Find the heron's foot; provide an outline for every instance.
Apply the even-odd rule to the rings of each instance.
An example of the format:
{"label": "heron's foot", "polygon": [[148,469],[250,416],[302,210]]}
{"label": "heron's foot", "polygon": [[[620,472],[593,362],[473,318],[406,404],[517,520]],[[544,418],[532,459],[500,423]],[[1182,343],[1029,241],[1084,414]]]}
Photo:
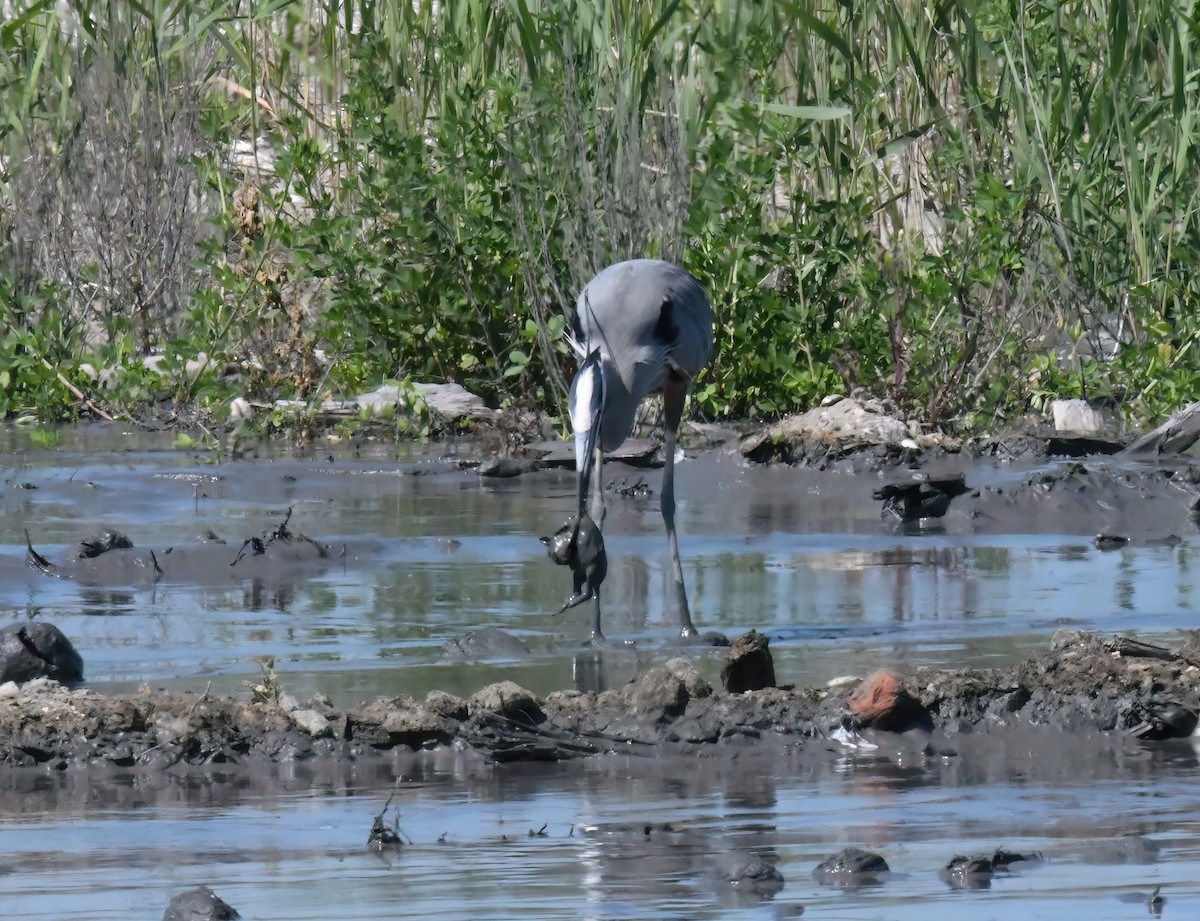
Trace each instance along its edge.
{"label": "heron's foot", "polygon": [[598,631],[594,631],[589,639],[582,644],[583,648],[599,649],[632,648],[637,644],[630,640],[610,640]]}
{"label": "heron's foot", "polygon": [[693,627],[689,626],[680,631],[680,642],[685,645],[698,646],[727,647],[731,644],[729,638],[723,633],[716,631],[706,631],[702,634]]}
{"label": "heron's foot", "polygon": [[578,592],[567,599],[556,613],[560,615],[568,610],[577,606],[596,597],[594,592],[590,589],[586,592]]}

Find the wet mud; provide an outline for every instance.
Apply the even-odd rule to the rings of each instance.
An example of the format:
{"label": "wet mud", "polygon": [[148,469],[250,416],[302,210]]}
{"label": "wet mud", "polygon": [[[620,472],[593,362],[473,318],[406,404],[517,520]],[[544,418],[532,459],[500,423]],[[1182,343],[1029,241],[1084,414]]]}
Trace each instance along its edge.
{"label": "wet mud", "polygon": [[859,682],[845,681],[836,688],[772,688],[735,692],[709,687],[686,657],[651,666],[624,687],[600,693],[561,690],[540,699],[511,681],[491,684],[466,700],[437,690],[420,700],[400,697],[339,706],[321,696],[302,703],[287,699],[251,701],[205,694],[143,691],[110,696],[44,679],[0,686],[0,764],[74,772],[98,765],[153,774],[179,767],[217,769],[329,759],[358,761],[443,747],[465,748],[492,762],[557,761],[615,752],[656,757],[738,749],[763,743],[786,744],[825,758],[863,747],[908,750],[910,757],[939,759],[965,756],[985,738],[987,757],[1000,757],[1005,733],[1038,728],[1045,730],[1045,758],[1058,762],[1052,750],[1069,738],[1111,734],[1113,744],[1149,745],[1193,734],[1200,705],[1200,640],[1193,638],[1176,650],[1066,630],[1055,635],[1047,652],[1011,667],[982,670],[917,669],[900,677],[905,698],[918,704],[923,717],[909,725],[879,729],[855,715],[851,701]]}
{"label": "wet mud", "polygon": [[[626,686],[597,693],[566,689],[539,699],[511,682],[488,686],[467,700],[437,691],[420,700],[401,698],[356,702],[256,700],[149,690],[110,696],[46,681],[0,686],[0,763],[74,770],[96,763],[125,769],[297,762],[323,757],[368,759],[387,752],[463,745],[495,761],[560,760],[608,752],[741,745],[768,738],[819,748],[836,735],[873,728],[854,701],[865,693],[854,679],[831,688],[793,688],[772,667],[765,636],[746,635],[722,670],[724,688],[711,688],[685,656],[648,665]],[[1077,533],[1102,549],[1134,543],[1168,543],[1196,530],[1200,505],[1200,466],[1185,456],[1132,461],[1099,456],[1082,460],[1046,457],[1047,441],[1028,434],[979,442],[970,450],[948,439],[872,444],[870,438],[817,438],[825,462],[836,452],[854,460],[843,470],[813,472],[814,436],[806,432],[747,435],[708,430],[709,448],[687,465],[691,478],[722,477],[738,462],[742,487],[731,501],[757,505],[783,489],[805,488],[805,509],[815,529],[836,518],[842,527],[929,528],[954,505],[973,533]],[[897,677],[890,693],[915,715],[875,715],[877,731],[913,728],[943,740],[1020,725],[1049,727],[1060,732],[1105,732],[1149,741],[1189,735],[1196,727],[1199,652],[1190,638],[1180,651],[1138,649],[1135,643],[1062,632],[1042,656],[990,671],[918,670]],[[37,549],[37,535],[29,536],[24,580],[65,579],[96,586],[144,586],[166,581],[267,586],[333,566],[369,565],[373,545],[327,542],[294,529],[290,509],[261,533],[220,536],[207,531],[171,546],[139,547],[119,530],[104,527],[53,559]],[[491,626],[446,643],[446,656],[471,658],[501,650],[519,657],[527,647],[521,640]],[[258,479],[280,475],[270,464],[244,460],[237,465],[236,490],[254,495]],[[460,456],[407,474],[462,473]],[[29,657],[28,631],[14,627],[9,646]],[[214,489],[223,477],[196,475],[195,490]],[[734,461],[738,453],[764,462]],[[522,470],[536,477],[540,462]]]}
{"label": "wet mud", "polygon": [[[1035,656],[991,669],[910,668],[807,688],[772,664],[767,636],[749,633],[734,639],[716,687],[702,676],[688,647],[641,656],[633,681],[603,691],[568,689],[538,696],[510,680],[488,685],[465,697],[435,690],[424,696],[334,701],[321,694],[299,701],[263,682],[250,697],[155,689],[109,695],[75,684],[86,676],[86,664],[64,684],[46,677],[0,685],[0,805],[81,808],[109,795],[111,808],[176,801],[213,803],[268,789],[342,788],[369,777],[381,787],[445,758],[509,765],[632,756],[648,769],[672,775],[683,763],[699,797],[706,779],[697,762],[716,762],[773,776],[854,760],[974,778],[1085,777],[1128,769],[1146,752],[1190,744],[1200,711],[1200,638],[1182,635],[1168,648],[1128,638],[1060,630]],[[701,492],[703,482],[738,477],[736,490],[709,492],[710,501],[727,503],[731,531],[770,531],[790,509],[802,507],[807,530],[924,532],[1077,535],[1082,547],[1169,544],[1197,531],[1200,467],[1189,456],[1130,461],[1106,456],[1075,459],[1046,456],[1046,440],[1029,436],[972,447],[949,442],[911,447],[796,441],[785,455],[778,440],[761,443],[762,462],[744,460],[746,442],[717,433],[713,445],[681,466],[681,491]],[[139,514],[149,515],[162,478],[154,477],[129,498],[128,519],[109,523],[114,501],[101,484],[59,483],[54,488],[86,513],[93,506],[98,527],[57,552],[45,549],[33,518],[25,561],[0,560],[0,578],[35,591],[40,580],[63,579],[89,586],[152,587],[161,582],[244,587],[265,594],[327,569],[372,566],[379,542],[301,534],[284,511],[263,530],[183,533],[174,542],[145,547],[135,528]],[[502,658],[519,663],[530,651],[524,639],[487,624],[461,633],[442,647],[448,661]],[[281,471],[271,462],[240,461],[231,473],[194,476],[195,488],[242,496],[274,495]],[[973,887],[1008,869],[990,852],[946,865],[951,885]],[[745,889],[777,887],[771,869],[747,858],[721,876],[737,875]],[[457,456],[386,475],[469,478]],[[304,479],[303,468],[286,467],[298,493],[319,497],[333,477]],[[15,654],[38,659],[17,627],[8,633]],[[506,481],[549,475],[538,464],[523,464]],[[21,515],[19,492],[11,487],[2,497],[9,514]],[[599,671],[610,653],[600,648],[587,654]],[[635,475],[629,496],[645,500],[643,480]],[[566,575],[546,561],[547,580]],[[363,468],[338,469],[348,481]],[[390,841],[383,825],[372,840]],[[834,880],[854,875],[836,867]]]}

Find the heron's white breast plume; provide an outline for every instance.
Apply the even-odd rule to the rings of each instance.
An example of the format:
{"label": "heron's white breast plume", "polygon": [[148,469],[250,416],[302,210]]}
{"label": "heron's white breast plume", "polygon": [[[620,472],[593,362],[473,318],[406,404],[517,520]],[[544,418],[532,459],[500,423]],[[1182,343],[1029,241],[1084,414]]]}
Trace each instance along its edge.
{"label": "heron's white breast plume", "polygon": [[604,403],[604,381],[601,366],[601,357],[599,349],[594,349],[583,362],[572,384],[569,399],[569,410],[576,443],[576,456],[577,470],[582,472],[588,470],[598,434]]}

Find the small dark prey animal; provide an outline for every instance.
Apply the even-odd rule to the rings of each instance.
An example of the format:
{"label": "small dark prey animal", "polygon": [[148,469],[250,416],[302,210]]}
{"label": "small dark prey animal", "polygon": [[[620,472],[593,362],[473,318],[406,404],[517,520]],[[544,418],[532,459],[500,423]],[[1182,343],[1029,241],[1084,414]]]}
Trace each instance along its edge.
{"label": "small dark prey animal", "polygon": [[569,566],[573,575],[573,594],[556,613],[561,613],[590,599],[594,606],[593,642],[603,642],[600,621],[599,589],[607,574],[607,558],[602,533],[590,516],[585,512],[567,521],[554,535],[540,538],[551,558],[556,564]]}

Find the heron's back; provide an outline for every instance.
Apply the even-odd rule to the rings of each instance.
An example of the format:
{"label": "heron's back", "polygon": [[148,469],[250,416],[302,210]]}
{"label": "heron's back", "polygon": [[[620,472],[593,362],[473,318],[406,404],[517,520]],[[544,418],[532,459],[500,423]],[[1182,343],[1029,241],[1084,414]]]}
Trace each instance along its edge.
{"label": "heron's back", "polygon": [[711,360],[713,349],[713,321],[711,307],[703,289],[689,273],[673,264],[657,260],[634,260],[610,265],[594,277],[583,289],[576,304],[576,333],[589,349],[600,348],[604,362],[606,395],[601,437],[604,450],[613,450],[623,442],[631,430],[638,404],[645,396],[660,390],[672,365],[690,378],[698,374]]}

